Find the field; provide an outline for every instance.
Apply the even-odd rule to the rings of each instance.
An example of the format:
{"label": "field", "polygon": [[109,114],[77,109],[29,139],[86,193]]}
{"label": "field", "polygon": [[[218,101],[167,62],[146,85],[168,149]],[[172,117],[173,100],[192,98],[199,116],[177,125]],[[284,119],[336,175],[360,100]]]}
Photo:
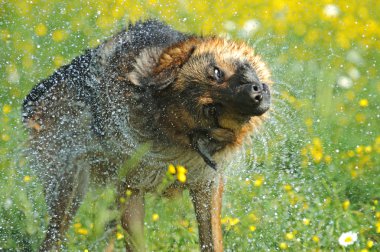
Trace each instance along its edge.
{"label": "field", "polygon": [[[128,22],[151,17],[160,18],[179,30],[200,34],[215,34],[249,42],[270,66],[274,78],[273,105],[270,118],[252,139],[252,145],[246,147],[241,159],[226,170],[227,181],[222,216],[225,251],[380,251],[380,23],[380,1],[367,0],[357,1],[281,1],[225,1],[207,2],[198,0],[168,1],[151,0],[141,1],[127,0],[107,1],[42,1],[6,0],[0,2],[0,251],[35,251],[43,238],[48,218],[41,185],[23,156],[27,135],[21,123],[21,103],[31,87],[88,48],[93,47],[125,26]],[[197,229],[189,194],[185,193],[182,198],[163,199],[153,193],[146,198],[146,235],[148,251],[198,251]],[[115,208],[115,200],[126,201],[129,197],[115,199],[114,186],[92,187],[67,234],[67,241],[64,245],[64,251],[103,251],[109,241],[114,241],[115,251],[123,251],[123,239],[125,234],[119,225],[116,231],[107,230],[108,223],[119,216]],[[354,233],[342,242],[338,241],[341,235],[350,231]]]}

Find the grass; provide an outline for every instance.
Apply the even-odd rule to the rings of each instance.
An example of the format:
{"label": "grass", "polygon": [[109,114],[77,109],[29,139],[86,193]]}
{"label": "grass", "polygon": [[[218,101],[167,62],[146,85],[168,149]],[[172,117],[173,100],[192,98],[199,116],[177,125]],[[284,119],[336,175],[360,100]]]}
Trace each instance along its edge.
{"label": "grass", "polygon": [[[50,75],[55,69],[122,28],[128,20],[136,20],[142,17],[159,17],[182,31],[209,34],[219,34],[248,41],[272,68],[275,84],[272,117],[253,138],[252,146],[247,146],[242,159],[233,164],[226,173],[227,180],[222,217],[225,249],[229,251],[274,250],[305,251],[376,251],[380,249],[380,102],[379,52],[380,46],[380,3],[367,0],[356,2],[337,1],[333,4],[328,1],[316,2],[281,1],[229,2],[205,3],[201,1],[127,1],[78,1],[72,2],[17,1],[1,2],[0,12],[0,250],[36,250],[43,237],[48,218],[41,186],[23,157],[22,152],[27,137],[20,120],[20,108],[23,98],[39,80]],[[146,238],[149,251],[198,251],[197,228],[188,192],[182,198],[170,200],[148,194],[146,201]],[[107,223],[118,216],[114,205],[115,197],[114,188],[110,185],[105,187],[93,187],[87,196],[68,233],[65,247],[66,251],[102,251],[109,240],[115,240],[115,249],[122,250],[124,233],[120,226],[112,233],[107,231]],[[338,239],[341,234],[350,231],[356,232],[359,240],[345,248],[338,244]]]}

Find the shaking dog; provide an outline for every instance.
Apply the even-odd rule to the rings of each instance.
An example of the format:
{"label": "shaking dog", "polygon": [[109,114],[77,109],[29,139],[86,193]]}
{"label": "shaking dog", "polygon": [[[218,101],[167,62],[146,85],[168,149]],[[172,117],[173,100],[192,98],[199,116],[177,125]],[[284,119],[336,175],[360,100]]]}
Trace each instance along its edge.
{"label": "shaking dog", "polygon": [[[87,51],[34,87],[24,100],[23,109],[23,120],[30,133],[29,161],[43,183],[48,209],[51,217],[41,251],[57,248],[77,210],[94,175],[115,181],[121,193],[128,189],[133,193],[123,208],[121,223],[127,233],[126,244],[127,251],[143,251],[145,247],[143,239],[144,193],[155,190],[165,176],[170,163],[185,166],[188,171],[186,183],[174,182],[173,187],[189,190],[193,202],[199,229],[199,242],[202,251],[223,251],[220,219],[223,184],[223,170],[250,137],[265,118],[270,107],[270,72],[266,65],[247,43],[215,37],[205,37],[182,33],[159,21],[149,20],[135,23],[97,47]],[[126,169],[123,179],[119,180],[120,170],[140,146],[150,146],[139,163]]]}

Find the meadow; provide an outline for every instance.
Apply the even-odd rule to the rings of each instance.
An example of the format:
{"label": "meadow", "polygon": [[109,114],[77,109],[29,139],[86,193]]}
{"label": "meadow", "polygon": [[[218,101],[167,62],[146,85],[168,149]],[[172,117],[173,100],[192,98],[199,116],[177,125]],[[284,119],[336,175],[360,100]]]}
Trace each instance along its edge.
{"label": "meadow", "polygon": [[[246,41],[251,44],[269,65],[273,73],[273,107],[270,112],[270,118],[252,138],[252,144],[246,147],[240,159],[226,170],[226,184],[222,215],[225,251],[380,251],[380,22],[380,1],[366,0],[285,1],[281,0],[233,1],[168,0],[164,1],[155,0],[79,1],[6,0],[0,2],[0,251],[35,251],[43,238],[48,218],[41,185],[23,156],[27,135],[21,121],[20,108],[24,97],[33,86],[88,48],[94,47],[129,23],[140,19],[159,18],[181,31],[207,35],[213,34]],[[148,251],[199,251],[197,229],[189,194],[185,192],[182,198],[162,199],[157,192],[146,197],[146,235]],[[108,230],[108,223],[119,218],[114,202],[128,200],[128,194],[117,200],[112,185],[104,187],[94,186],[87,195],[67,235],[64,251],[103,251],[110,241],[114,242],[115,251],[123,251],[123,241],[125,234],[119,225],[116,230]],[[351,231],[347,237],[340,241],[341,235]]]}

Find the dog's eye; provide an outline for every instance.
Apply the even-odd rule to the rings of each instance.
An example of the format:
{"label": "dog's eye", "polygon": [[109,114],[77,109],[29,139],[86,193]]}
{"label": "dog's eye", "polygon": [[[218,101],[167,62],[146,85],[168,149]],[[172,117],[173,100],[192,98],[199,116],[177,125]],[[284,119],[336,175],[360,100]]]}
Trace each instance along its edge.
{"label": "dog's eye", "polygon": [[222,83],[224,80],[224,74],[219,68],[215,67],[214,68],[214,76],[215,80],[219,83]]}

